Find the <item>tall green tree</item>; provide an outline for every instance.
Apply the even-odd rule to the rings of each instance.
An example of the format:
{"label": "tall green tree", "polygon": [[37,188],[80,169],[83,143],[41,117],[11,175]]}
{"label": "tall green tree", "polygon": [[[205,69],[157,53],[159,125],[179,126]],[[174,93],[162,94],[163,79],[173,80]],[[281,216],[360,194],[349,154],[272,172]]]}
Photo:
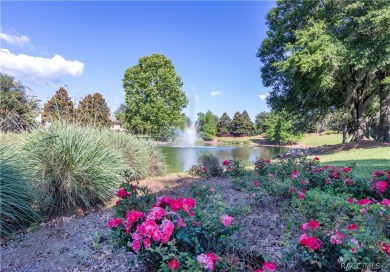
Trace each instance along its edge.
{"label": "tall green tree", "polygon": [[217,125],[217,132],[221,134],[227,134],[231,133],[232,127],[232,121],[228,114],[225,111],[221,117],[218,122]]}
{"label": "tall green tree", "polygon": [[6,74],[0,73],[0,131],[9,131],[18,132],[31,129],[36,123],[35,119],[38,114],[38,101],[33,97],[27,95],[25,89],[26,88],[20,81],[16,81],[14,77]]}
{"label": "tall green tree", "polygon": [[211,111],[207,111],[206,113],[198,113],[198,115],[197,126],[203,140],[212,140],[216,137],[217,129],[217,124],[216,120],[218,117],[214,115]]}
{"label": "tall green tree", "polygon": [[247,133],[249,134],[255,129],[254,124],[251,119],[247,111],[245,109],[242,113],[243,122],[244,122]]}
{"label": "tall green tree", "polygon": [[141,57],[137,64],[127,69],[124,76],[123,85],[126,94],[125,99],[128,108],[126,111],[126,120],[130,129],[136,133],[150,133],[153,137],[158,137],[163,133],[171,128],[179,125],[182,119],[181,110],[188,105],[188,100],[185,94],[181,89],[183,84],[181,78],[176,72],[171,60],[160,54],[154,54],[150,56]]}
{"label": "tall green tree", "polygon": [[90,94],[85,96],[79,103],[77,109],[76,118],[77,122],[83,125],[89,125],[99,127],[109,127],[113,124],[110,119],[110,110],[103,96],[99,93],[96,93],[92,95]]}
{"label": "tall green tree", "polygon": [[262,134],[265,133],[268,128],[268,124],[270,113],[268,112],[263,111],[256,115],[255,120],[256,130],[257,128],[258,133]]}
{"label": "tall green tree", "polygon": [[232,133],[236,135],[238,135],[247,134],[248,132],[246,126],[246,125],[243,118],[241,113],[240,112],[236,112],[233,118],[232,123]]}
{"label": "tall green tree", "polygon": [[259,49],[258,56],[263,64],[262,69],[262,77],[264,85],[272,88],[268,102],[274,110],[283,110],[304,115],[323,115],[331,109],[341,109],[352,117],[354,140],[361,140],[364,136],[364,120],[365,108],[373,97],[378,95],[380,88],[378,72],[386,69],[390,63],[390,33],[388,29],[390,21],[390,2],[386,0],[370,1],[359,0],[353,1],[308,1],[300,0],[292,1],[282,0],[277,2],[277,6],[267,14],[268,32]]}
{"label": "tall green tree", "polygon": [[268,140],[273,141],[279,144],[285,144],[294,143],[298,141],[303,135],[295,130],[295,126],[293,121],[293,117],[284,111],[283,111],[279,113],[274,112],[269,115],[268,120],[268,126],[266,132],[266,136]]}
{"label": "tall green tree", "polygon": [[48,100],[44,105],[42,117],[43,122],[52,122],[58,120],[73,121],[75,113],[74,105],[65,88],[61,87],[56,91],[53,97]]}
{"label": "tall green tree", "polygon": [[121,126],[126,127],[127,122],[126,121],[126,111],[128,107],[125,103],[121,103],[118,108],[114,113],[114,115],[121,125]]}

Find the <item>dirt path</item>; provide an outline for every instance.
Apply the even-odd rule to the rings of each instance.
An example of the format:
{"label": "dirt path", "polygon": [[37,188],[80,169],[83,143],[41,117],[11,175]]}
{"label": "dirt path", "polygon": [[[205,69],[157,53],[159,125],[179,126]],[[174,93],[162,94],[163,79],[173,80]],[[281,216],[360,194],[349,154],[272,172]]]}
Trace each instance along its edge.
{"label": "dirt path", "polygon": [[[115,251],[108,242],[109,231],[106,226],[108,219],[114,214],[109,205],[102,210],[81,216],[77,215],[53,219],[34,232],[18,235],[15,240],[1,247],[1,271],[21,271],[25,272],[42,271],[140,271],[135,268],[130,268],[125,264],[132,258],[132,254],[123,250]],[[221,196],[228,204],[248,208],[246,213],[236,219],[241,225],[240,231],[237,236],[240,240],[245,240],[250,248],[255,250],[264,256],[268,256],[268,260],[279,263],[283,246],[287,241],[284,235],[287,222],[280,212],[277,203],[273,203],[272,199],[266,200],[261,208],[254,207],[254,201],[253,196],[235,190],[227,179],[221,178],[216,178],[204,181],[187,175],[175,175],[164,177],[144,180],[140,184],[147,185],[158,195],[167,195],[171,197],[177,197],[186,195],[189,188],[195,183],[212,184],[219,187]],[[297,260],[292,260],[287,267],[279,267],[278,271],[304,271],[297,266]]]}

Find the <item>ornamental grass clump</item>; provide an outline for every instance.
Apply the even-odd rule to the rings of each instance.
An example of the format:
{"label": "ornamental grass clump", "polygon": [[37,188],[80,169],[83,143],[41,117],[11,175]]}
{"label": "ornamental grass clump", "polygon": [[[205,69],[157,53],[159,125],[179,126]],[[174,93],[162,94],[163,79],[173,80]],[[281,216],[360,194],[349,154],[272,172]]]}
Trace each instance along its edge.
{"label": "ornamental grass clump", "polygon": [[9,235],[12,229],[16,226],[27,225],[39,219],[39,217],[32,207],[32,203],[34,199],[34,194],[28,184],[29,176],[28,172],[19,167],[18,166],[16,158],[10,153],[14,151],[14,147],[9,145],[5,145],[0,148],[0,166],[1,170],[0,181],[0,235]]}
{"label": "ornamental grass clump", "polygon": [[34,130],[26,139],[21,156],[27,169],[32,172],[34,184],[45,199],[41,208],[47,212],[54,212],[97,207],[112,198],[113,192],[118,185],[120,172],[124,170],[126,165],[120,154],[108,144],[104,136],[104,130],[59,122],[51,124],[50,128]]}
{"label": "ornamental grass clump", "polygon": [[131,135],[105,130],[103,135],[110,146],[120,153],[127,165],[127,168],[132,170],[132,178],[138,180],[150,176],[159,176],[165,174],[167,171],[167,166],[164,160],[164,158],[158,147],[148,140],[143,139],[139,139]]}

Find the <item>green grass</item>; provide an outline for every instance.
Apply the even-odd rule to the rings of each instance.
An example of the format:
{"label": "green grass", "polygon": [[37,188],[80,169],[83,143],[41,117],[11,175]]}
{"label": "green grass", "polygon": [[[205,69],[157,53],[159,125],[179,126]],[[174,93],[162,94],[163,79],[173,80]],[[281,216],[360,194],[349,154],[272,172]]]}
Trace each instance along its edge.
{"label": "green grass", "polygon": [[304,144],[310,146],[315,146],[330,145],[341,144],[342,142],[342,134],[319,135],[312,134],[305,134],[303,138],[297,143],[302,144]]}
{"label": "green grass", "polygon": [[370,177],[372,173],[377,170],[386,170],[390,169],[390,147],[379,147],[377,148],[355,149],[348,151],[344,151],[332,154],[318,156],[322,164],[326,164],[340,166],[349,166],[353,163],[357,163],[353,170],[355,174],[361,177]]}

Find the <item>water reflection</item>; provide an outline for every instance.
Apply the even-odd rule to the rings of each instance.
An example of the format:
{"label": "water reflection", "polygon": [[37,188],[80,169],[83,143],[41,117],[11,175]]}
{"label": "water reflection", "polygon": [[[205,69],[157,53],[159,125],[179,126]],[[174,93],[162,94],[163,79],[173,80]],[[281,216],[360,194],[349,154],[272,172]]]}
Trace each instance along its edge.
{"label": "water reflection", "polygon": [[256,160],[260,158],[265,159],[271,159],[274,155],[287,152],[288,148],[280,147],[257,146],[253,147],[245,146],[207,146],[185,147],[162,146],[161,149],[166,159],[166,161],[169,166],[169,172],[180,172],[189,170],[193,165],[198,164],[198,160],[202,153],[208,152],[218,156],[221,162],[226,159],[241,160],[247,165],[251,164]]}

